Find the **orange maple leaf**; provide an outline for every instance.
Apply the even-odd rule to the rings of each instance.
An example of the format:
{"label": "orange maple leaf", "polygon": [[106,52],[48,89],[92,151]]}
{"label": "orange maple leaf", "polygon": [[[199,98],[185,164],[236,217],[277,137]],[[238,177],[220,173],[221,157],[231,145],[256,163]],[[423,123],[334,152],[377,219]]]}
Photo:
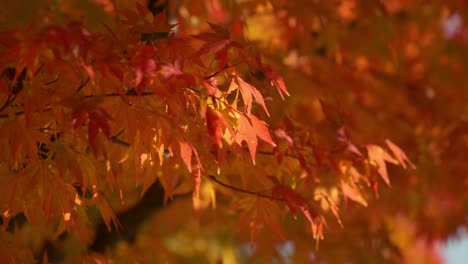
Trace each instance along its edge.
{"label": "orange maple leaf", "polygon": [[395,144],[389,140],[387,138],[385,141],[387,145],[403,168],[407,168],[407,163],[411,168],[415,169],[415,165],[411,162],[407,156],[404,151]]}
{"label": "orange maple leaf", "polygon": [[377,166],[377,169],[379,174],[386,183],[388,185],[390,185],[390,181],[388,176],[386,164],[386,161],[391,163],[396,164],[399,162],[396,160],[387,153],[384,149],[379,146],[375,145],[367,145],[368,154],[369,160],[375,162]]}
{"label": "orange maple leaf", "polygon": [[[252,102],[252,97],[262,106],[268,116],[269,116],[269,113],[266,106],[262,95],[255,87],[248,83],[244,81],[241,77],[237,76],[233,79],[233,83],[235,81],[235,85],[237,85],[241,93],[244,103],[246,107],[247,113],[251,114]],[[234,84],[232,83],[231,83],[232,86]]]}

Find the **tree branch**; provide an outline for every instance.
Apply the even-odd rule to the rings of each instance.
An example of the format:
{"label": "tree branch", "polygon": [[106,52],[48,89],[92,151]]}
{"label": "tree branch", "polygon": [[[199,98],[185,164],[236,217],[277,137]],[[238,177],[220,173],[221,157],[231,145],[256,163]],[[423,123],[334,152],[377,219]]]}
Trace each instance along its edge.
{"label": "tree branch", "polygon": [[258,197],[264,198],[272,200],[280,201],[284,201],[283,199],[275,197],[261,193],[247,190],[243,189],[233,186],[227,184],[220,181],[216,179],[216,177],[212,175],[208,175],[209,178],[213,181],[222,186],[235,191],[240,192]]}
{"label": "tree branch", "polygon": [[156,211],[164,206],[164,189],[159,181],[155,181],[149,188],[138,203],[127,211],[117,214],[117,217],[121,227],[119,230],[114,229],[109,232],[103,220],[102,219],[96,231],[94,240],[89,249],[97,252],[104,253],[106,249],[113,247],[120,240],[124,240],[131,243],[134,241],[143,223]]}
{"label": "tree branch", "polygon": [[[15,94],[12,96],[11,92],[8,96],[7,100],[4,103],[0,108],[0,112],[1,112],[9,106],[10,106],[12,102],[16,99],[16,94]],[[8,116],[7,114],[6,116]]]}
{"label": "tree branch", "polygon": [[[124,240],[132,244],[140,231],[142,225],[151,218],[151,215],[161,209],[166,205],[164,201],[164,189],[159,181],[155,181],[145,193],[135,206],[121,213],[117,213],[117,217],[121,227],[118,230],[114,229],[109,232],[102,218],[97,226],[93,240],[87,249],[100,253],[104,253],[109,249],[113,248],[118,242]],[[54,243],[54,241],[45,241],[42,249],[36,254],[38,258],[41,258],[46,252],[50,263],[62,263],[67,260],[66,258],[65,249],[60,247],[65,239],[70,235],[66,232],[65,232],[59,236],[58,241],[62,243]]]}
{"label": "tree branch", "polygon": [[[213,181],[222,186],[235,191],[243,193],[262,198],[278,201],[285,202],[284,198],[280,198],[272,196],[258,192],[247,190],[237,187],[227,184],[218,180],[215,176],[211,175],[207,176]],[[314,196],[317,197],[319,196],[324,198],[331,204],[329,205],[334,205],[328,197],[328,196],[320,192],[319,193],[315,193]]]}

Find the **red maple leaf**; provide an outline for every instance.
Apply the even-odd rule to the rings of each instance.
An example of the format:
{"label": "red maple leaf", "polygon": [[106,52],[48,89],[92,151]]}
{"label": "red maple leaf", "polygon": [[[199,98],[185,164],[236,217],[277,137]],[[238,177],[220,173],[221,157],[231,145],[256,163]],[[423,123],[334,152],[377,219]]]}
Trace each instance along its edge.
{"label": "red maple leaf", "polygon": [[289,209],[293,216],[297,216],[297,209],[299,208],[306,217],[311,224],[314,224],[314,219],[319,215],[314,211],[310,211],[306,200],[300,194],[293,190],[281,184],[276,184],[272,191],[273,197],[283,200]]}

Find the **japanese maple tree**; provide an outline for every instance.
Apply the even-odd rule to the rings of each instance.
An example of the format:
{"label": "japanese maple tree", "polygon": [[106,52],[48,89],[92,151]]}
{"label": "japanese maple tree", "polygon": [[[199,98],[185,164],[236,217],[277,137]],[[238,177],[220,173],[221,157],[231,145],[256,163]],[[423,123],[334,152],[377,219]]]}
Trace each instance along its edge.
{"label": "japanese maple tree", "polygon": [[0,259],[1,263],[67,262],[217,263],[276,262],[313,263],[381,262],[436,263],[441,261],[435,246],[463,225],[468,226],[467,168],[468,138],[467,58],[468,28],[463,20],[468,10],[465,1],[412,1],[208,0],[127,1],[123,0],[53,1],[2,3],[0,14],[0,159]]}

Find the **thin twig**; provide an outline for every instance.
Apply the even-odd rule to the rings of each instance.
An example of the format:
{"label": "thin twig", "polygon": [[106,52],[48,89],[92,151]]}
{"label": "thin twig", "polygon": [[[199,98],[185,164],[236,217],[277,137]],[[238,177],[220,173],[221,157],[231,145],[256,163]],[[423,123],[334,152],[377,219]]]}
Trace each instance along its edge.
{"label": "thin twig", "polygon": [[98,96],[109,97],[115,97],[120,96],[118,97],[125,96],[131,96],[135,97],[142,96],[151,96],[156,95],[155,93],[151,92],[143,92],[139,94],[128,93],[122,94],[116,93],[98,94],[86,95],[85,98],[100,97]]}
{"label": "thin twig", "polygon": [[240,62],[230,65],[226,65],[224,68],[217,71],[212,74],[209,75],[204,77],[205,80],[207,80],[213,77],[214,77],[223,71],[227,69],[232,68],[244,62]]}
{"label": "thin twig", "polygon": [[45,85],[50,85],[58,81],[60,77],[60,74],[58,74],[56,78],[50,81],[45,83]]}
{"label": "thin twig", "polygon": [[118,139],[117,135],[110,137],[112,143],[118,144],[125,147],[129,147],[131,146],[130,143],[126,142],[122,140]]}
{"label": "thin twig", "polygon": [[15,93],[12,97],[11,94],[12,96],[11,92],[8,96],[7,100],[5,102],[2,106],[1,108],[0,106],[0,112],[1,112],[5,109],[15,100],[16,96]]}
{"label": "thin twig", "polygon": [[272,200],[281,201],[285,201],[281,198],[275,197],[261,193],[247,190],[243,189],[233,186],[229,185],[218,180],[212,175],[208,175],[209,178],[218,184],[229,189],[244,193],[252,195],[258,197],[260,197]]}
{"label": "thin twig", "polygon": [[[275,152],[263,151],[258,150],[256,153],[258,154],[267,155],[275,155]],[[292,158],[297,158],[297,156],[293,154],[289,153],[284,153],[284,156]],[[248,151],[248,148],[244,148],[244,149]]]}
{"label": "thin twig", "polygon": [[[46,107],[39,111],[42,112],[47,112],[52,110],[53,109],[49,106],[46,106]],[[25,114],[25,112],[23,111],[17,111],[12,114],[17,116]],[[8,118],[9,116],[9,114],[0,114],[0,118]]]}
{"label": "thin twig", "polygon": [[76,93],[80,92],[85,85],[86,87],[86,85],[89,81],[90,80],[89,75],[86,80],[80,84],[76,91]]}

